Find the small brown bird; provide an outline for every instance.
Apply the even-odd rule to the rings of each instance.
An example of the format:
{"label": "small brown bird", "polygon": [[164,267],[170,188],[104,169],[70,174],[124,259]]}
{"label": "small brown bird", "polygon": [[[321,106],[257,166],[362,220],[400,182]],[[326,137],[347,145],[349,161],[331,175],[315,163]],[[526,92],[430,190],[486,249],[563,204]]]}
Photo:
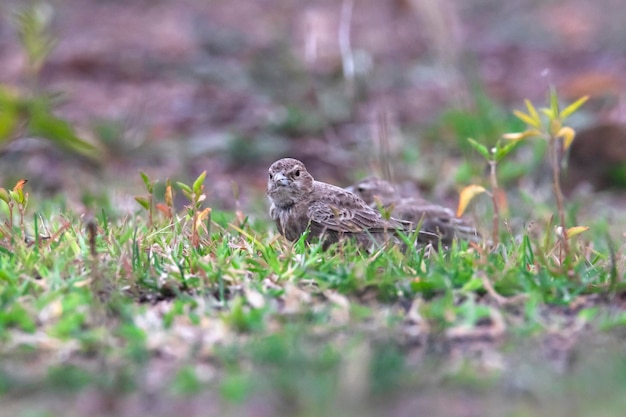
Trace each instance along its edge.
{"label": "small brown bird", "polygon": [[[322,238],[325,248],[345,238],[354,239],[362,248],[369,248],[374,243],[400,242],[395,235],[399,232],[407,234],[412,233],[411,224],[394,218],[385,219],[379,212],[368,205],[355,194],[336,186],[315,180],[306,169],[303,163],[296,159],[283,158],[270,165],[267,189],[267,194],[271,202],[270,215],[275,222],[281,234],[291,241],[297,240],[309,228],[308,240]],[[423,243],[434,237],[421,232],[418,236],[418,242]]]}
{"label": "small brown bird", "polygon": [[454,212],[448,208],[434,204],[422,198],[414,197],[403,197],[399,195],[391,183],[376,177],[368,177],[357,184],[346,189],[361,197],[364,201],[372,207],[381,209],[399,219],[411,222],[416,227],[421,223],[420,231],[432,233],[438,237],[442,244],[449,245],[455,238],[473,241],[477,241],[481,238],[479,232],[467,220],[456,217]]}

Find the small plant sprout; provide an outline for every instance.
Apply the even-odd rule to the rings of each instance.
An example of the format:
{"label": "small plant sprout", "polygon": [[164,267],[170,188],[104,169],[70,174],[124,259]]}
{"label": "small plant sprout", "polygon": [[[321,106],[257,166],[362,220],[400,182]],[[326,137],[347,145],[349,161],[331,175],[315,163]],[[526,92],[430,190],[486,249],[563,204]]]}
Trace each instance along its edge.
{"label": "small plant sprout", "polygon": [[457,211],[457,216],[460,217],[465,211],[471,200],[476,196],[482,193],[488,193],[492,200],[493,210],[493,218],[492,241],[495,247],[499,241],[499,226],[501,213],[507,211],[507,205],[506,194],[499,186],[496,173],[497,164],[518,145],[514,141],[503,146],[499,142],[489,150],[485,145],[479,143],[473,139],[468,138],[468,142],[477,152],[483,156],[489,165],[490,169],[490,181],[491,191],[477,184],[473,184],[466,187],[461,191]]}
{"label": "small plant sprout", "polygon": [[553,189],[559,217],[560,230],[557,234],[560,242],[559,261],[561,265],[570,257],[570,249],[568,240],[575,232],[580,233],[580,226],[569,230],[566,226],[564,204],[564,199],[561,188],[560,182],[561,156],[571,145],[575,136],[575,132],[573,128],[564,124],[565,120],[574,113],[588,100],[588,96],[583,97],[561,110],[556,91],[553,87],[549,95],[549,106],[537,110],[529,100],[525,100],[527,113],[515,109],[514,114],[528,126],[524,132],[510,133],[503,135],[504,139],[511,140],[515,143],[531,137],[538,137],[547,140],[549,144],[549,152],[553,178]]}
{"label": "small plant sprout", "polygon": [[154,216],[154,208],[155,208],[172,223],[174,219],[174,193],[170,179],[168,178],[165,183],[164,202],[156,203],[155,205],[155,199],[154,195],[155,187],[158,181],[151,180],[144,172],[140,172],[141,177],[147,192],[147,196],[136,196],[135,199],[148,213],[149,219],[149,226],[153,226]]}
{"label": "small plant sprout", "polygon": [[206,171],[204,171],[196,178],[191,187],[183,183],[179,182],[177,183],[183,194],[190,202],[190,204],[186,206],[188,214],[192,219],[192,231],[191,242],[193,247],[196,248],[200,245],[199,230],[205,220],[210,221],[211,208],[206,208],[201,211],[202,202],[206,199],[206,195],[204,193],[204,182],[206,178]]}
{"label": "small plant sprout", "polygon": [[45,139],[65,150],[98,161],[100,157],[97,147],[79,136],[73,126],[67,120],[57,117],[54,113],[54,108],[59,102],[59,94],[40,87],[41,71],[49,55],[57,43],[50,31],[54,9],[48,4],[36,2],[12,14],[11,23],[15,28],[24,56],[27,83],[25,88],[17,88],[0,82],[0,150],[11,142],[29,136]]}
{"label": "small plant sprout", "polygon": [[36,87],[41,70],[47,58],[55,47],[57,42],[50,30],[53,16],[53,8],[48,3],[36,3],[15,13],[13,17],[13,22],[17,29],[19,40],[22,47],[26,55],[26,68],[33,87]]}
{"label": "small plant sprout", "polygon": [[174,194],[170,179],[169,178],[166,180],[166,184],[164,196],[165,203],[157,203],[155,207],[172,223],[174,216],[174,207],[173,203],[174,199]]}
{"label": "small plant sprout", "polygon": [[20,179],[13,188],[10,190],[0,187],[0,199],[6,203],[8,207],[8,231],[5,231],[5,234],[13,235],[14,219],[14,210],[17,209],[19,216],[20,229],[24,238],[26,235],[24,224],[24,218],[26,209],[28,205],[29,195],[22,187],[29,181],[25,179]]}
{"label": "small plant sprout", "polygon": [[157,181],[152,181],[145,172],[140,171],[140,175],[142,179],[148,194],[147,197],[143,196],[136,196],[135,199],[144,209],[148,211],[148,218],[149,222],[148,224],[151,228],[153,224],[153,203],[154,195],[153,197],[154,189],[155,185]]}

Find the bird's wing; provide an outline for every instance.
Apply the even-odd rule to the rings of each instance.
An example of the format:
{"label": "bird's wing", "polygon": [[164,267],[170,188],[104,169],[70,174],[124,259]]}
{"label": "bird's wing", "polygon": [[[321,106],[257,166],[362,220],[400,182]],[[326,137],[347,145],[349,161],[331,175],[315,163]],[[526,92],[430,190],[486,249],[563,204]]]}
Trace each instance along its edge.
{"label": "bird's wing", "polygon": [[315,195],[308,208],[308,216],[311,221],[317,223],[320,227],[342,233],[373,232],[379,232],[396,229],[406,229],[406,224],[392,220],[388,221],[381,216],[379,212],[365,204],[359,197],[338,187],[323,183],[316,182],[314,191]]}
{"label": "bird's wing", "polygon": [[450,209],[430,202],[426,200],[413,198],[407,198],[399,200],[393,204],[393,212],[402,213],[406,216],[411,218],[413,221],[422,217],[425,219],[455,219],[456,217],[455,213]]}
{"label": "bird's wing", "polygon": [[412,221],[414,224],[422,223],[422,230],[433,232],[440,233],[451,238],[454,235],[463,239],[472,240],[476,240],[480,237],[480,233],[476,229],[470,222],[465,219],[456,217],[455,213],[449,208],[437,205],[422,199],[405,199],[398,202],[393,211],[393,214],[403,219]]}

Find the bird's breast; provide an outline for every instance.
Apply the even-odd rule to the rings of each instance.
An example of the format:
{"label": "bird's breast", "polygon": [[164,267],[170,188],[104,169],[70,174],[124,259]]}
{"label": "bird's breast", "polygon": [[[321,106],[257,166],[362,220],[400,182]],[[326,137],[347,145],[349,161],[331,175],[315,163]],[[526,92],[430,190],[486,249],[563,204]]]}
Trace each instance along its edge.
{"label": "bird's breast", "polygon": [[284,235],[288,240],[293,241],[297,240],[305,231],[308,225],[308,219],[305,215],[303,216],[297,205],[293,205],[286,208],[279,207],[275,205],[270,209],[270,214],[272,218],[276,223],[279,229],[280,233]]}

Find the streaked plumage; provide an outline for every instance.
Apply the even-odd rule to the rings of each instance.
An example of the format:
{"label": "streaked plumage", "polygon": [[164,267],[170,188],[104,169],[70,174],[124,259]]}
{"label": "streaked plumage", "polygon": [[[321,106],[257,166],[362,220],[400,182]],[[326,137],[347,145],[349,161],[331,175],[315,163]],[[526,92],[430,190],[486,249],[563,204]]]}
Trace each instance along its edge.
{"label": "streaked plumage", "polygon": [[[273,163],[269,169],[267,194],[271,202],[270,215],[277,225],[279,232],[291,241],[297,240],[309,228],[308,240],[322,238],[326,247],[345,238],[354,239],[360,246],[368,248],[375,242],[384,243],[390,240],[396,241],[394,235],[399,231],[407,234],[411,233],[411,224],[394,218],[385,219],[377,210],[369,206],[359,197],[351,192],[336,186],[315,180],[309,173],[302,162],[291,158],[284,158]],[[418,241],[426,242],[428,233],[418,235]]]}
{"label": "streaked plumage", "polygon": [[411,222],[416,227],[421,223],[420,231],[434,233],[444,245],[449,245],[455,238],[476,241],[480,240],[480,234],[468,220],[456,217],[455,213],[450,209],[430,202],[420,197],[403,197],[399,195],[391,183],[376,177],[368,177],[354,186],[348,187],[347,190],[356,194],[372,207],[379,208],[384,212],[388,212],[396,218]]}

